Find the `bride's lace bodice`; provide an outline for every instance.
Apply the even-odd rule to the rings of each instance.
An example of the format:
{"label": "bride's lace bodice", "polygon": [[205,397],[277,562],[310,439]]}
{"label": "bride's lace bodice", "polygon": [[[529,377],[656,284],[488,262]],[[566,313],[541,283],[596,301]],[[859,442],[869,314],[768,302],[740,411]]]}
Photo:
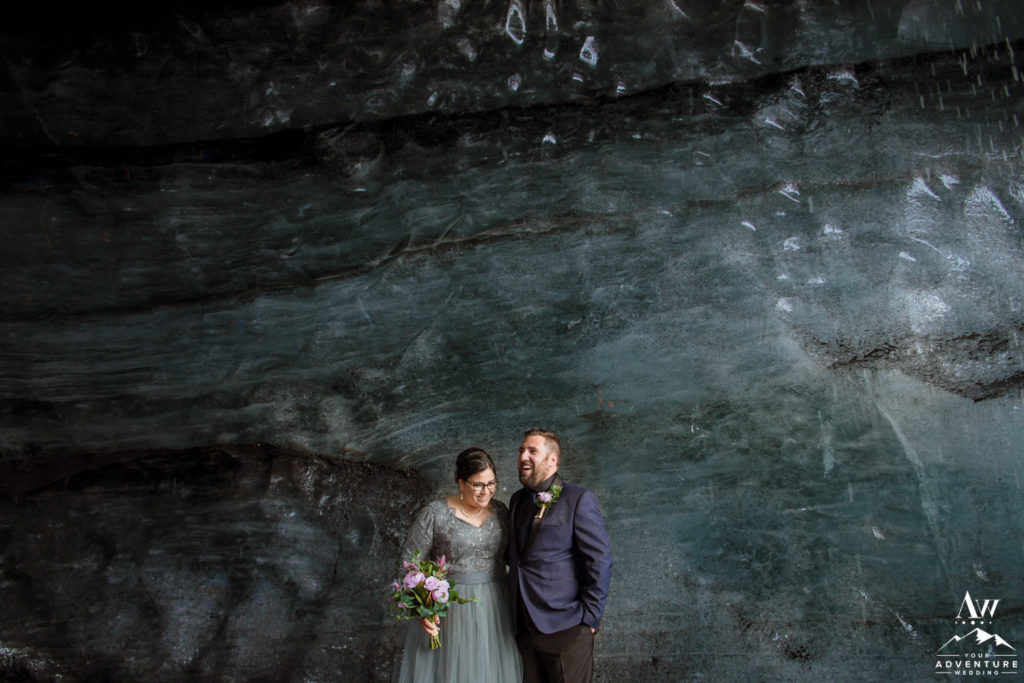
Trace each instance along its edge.
{"label": "bride's lace bodice", "polygon": [[417,514],[402,548],[401,561],[411,559],[417,549],[421,553],[420,558],[436,561],[444,554],[450,575],[483,573],[504,573],[505,562],[504,558],[509,526],[509,516],[507,508],[503,503],[492,499],[491,504],[492,512],[479,528],[457,517],[444,500],[431,502]]}

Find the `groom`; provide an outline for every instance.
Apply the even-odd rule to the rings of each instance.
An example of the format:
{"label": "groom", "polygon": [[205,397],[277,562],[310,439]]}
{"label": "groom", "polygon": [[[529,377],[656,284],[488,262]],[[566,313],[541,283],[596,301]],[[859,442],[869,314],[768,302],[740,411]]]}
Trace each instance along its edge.
{"label": "groom", "polygon": [[557,475],[562,451],[557,436],[549,431],[533,429],[527,431],[519,450],[518,467],[520,481],[524,487],[513,494],[509,505],[512,525],[507,554],[509,562],[510,605],[519,648],[523,659],[524,683],[584,683],[592,680],[594,635],[599,626],[608,592],[612,562],[609,540],[596,497],[591,491],[564,481]]}

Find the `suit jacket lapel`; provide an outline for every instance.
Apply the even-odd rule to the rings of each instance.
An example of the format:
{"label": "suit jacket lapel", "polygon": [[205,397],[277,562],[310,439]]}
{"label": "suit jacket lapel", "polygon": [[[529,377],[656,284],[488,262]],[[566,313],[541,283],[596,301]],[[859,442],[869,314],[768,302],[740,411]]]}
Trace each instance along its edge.
{"label": "suit jacket lapel", "polygon": [[514,536],[514,543],[519,555],[521,556],[526,547],[525,538],[521,530],[522,522],[520,518],[520,509],[521,507],[530,505],[529,501],[523,499],[528,499],[531,493],[528,489],[524,488],[516,498],[510,510],[510,515],[511,525]]}
{"label": "suit jacket lapel", "polygon": [[510,514],[511,526],[515,529],[517,525],[517,520],[518,508],[520,504],[521,495],[512,502],[510,509]]}
{"label": "suit jacket lapel", "polygon": [[[535,514],[530,521],[530,526],[529,535],[523,548],[522,554],[525,554],[529,549],[538,529],[545,519],[550,517],[550,508],[543,518],[538,518]],[[552,486],[562,486],[563,481],[557,473],[552,483]]]}

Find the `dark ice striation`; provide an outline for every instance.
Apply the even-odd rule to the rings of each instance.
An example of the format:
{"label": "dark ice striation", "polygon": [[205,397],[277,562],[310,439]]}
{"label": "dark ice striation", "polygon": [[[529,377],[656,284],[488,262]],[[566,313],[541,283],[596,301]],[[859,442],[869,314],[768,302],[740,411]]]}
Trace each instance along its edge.
{"label": "dark ice striation", "polygon": [[1021,573],[1024,328],[1024,6],[1009,0],[527,2],[192,2],[159,8],[109,2],[105,12],[41,2],[0,30],[0,231],[0,677],[15,680],[389,680],[398,630],[382,609],[403,532],[416,507],[449,489],[453,454],[476,443],[499,458],[502,500],[515,489],[514,452],[523,428],[547,425],[566,436],[565,476],[598,492],[617,556],[612,591],[597,649],[597,680],[934,680],[937,650],[951,639],[963,593],[1001,600],[992,630],[1015,648],[1024,642],[1024,578]]}

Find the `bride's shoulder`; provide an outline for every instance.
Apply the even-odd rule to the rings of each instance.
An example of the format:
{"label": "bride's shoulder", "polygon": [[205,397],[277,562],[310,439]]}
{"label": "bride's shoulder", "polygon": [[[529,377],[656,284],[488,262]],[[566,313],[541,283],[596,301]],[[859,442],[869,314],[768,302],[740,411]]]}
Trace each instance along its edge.
{"label": "bride's shoulder", "polygon": [[447,506],[446,499],[438,499],[429,502],[421,508],[420,514],[435,516],[435,517],[439,514],[444,512]]}
{"label": "bride's shoulder", "polygon": [[437,499],[430,502],[427,506],[436,512],[445,512],[447,508],[453,507],[448,497]]}

